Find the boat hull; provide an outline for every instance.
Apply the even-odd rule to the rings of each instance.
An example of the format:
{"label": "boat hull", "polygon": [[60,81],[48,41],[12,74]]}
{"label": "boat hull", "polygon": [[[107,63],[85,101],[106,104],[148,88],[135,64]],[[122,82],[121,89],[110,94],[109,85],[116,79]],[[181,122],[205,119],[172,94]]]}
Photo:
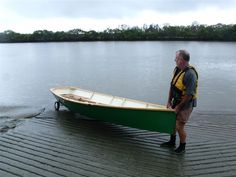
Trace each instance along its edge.
{"label": "boat hull", "polygon": [[157,110],[134,109],[130,108],[115,107],[111,107],[102,105],[90,104],[84,104],[72,101],[59,96],[54,94],[58,102],[59,102],[72,111],[91,118],[116,124],[123,125],[135,128],[166,133],[171,134],[174,132],[176,124],[176,115],[173,111]]}

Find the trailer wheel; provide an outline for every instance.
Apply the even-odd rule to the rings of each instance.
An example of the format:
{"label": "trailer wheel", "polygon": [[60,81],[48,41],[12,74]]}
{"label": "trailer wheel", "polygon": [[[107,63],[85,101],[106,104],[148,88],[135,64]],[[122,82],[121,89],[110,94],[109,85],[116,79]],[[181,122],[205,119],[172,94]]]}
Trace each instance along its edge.
{"label": "trailer wheel", "polygon": [[59,111],[60,107],[60,103],[61,102],[57,101],[54,103],[54,107],[56,111]]}

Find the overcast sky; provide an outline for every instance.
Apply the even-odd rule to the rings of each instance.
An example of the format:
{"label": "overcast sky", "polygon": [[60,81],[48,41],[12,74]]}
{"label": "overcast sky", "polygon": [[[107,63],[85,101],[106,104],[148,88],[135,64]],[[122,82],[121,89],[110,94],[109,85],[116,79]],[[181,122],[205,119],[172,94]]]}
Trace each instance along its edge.
{"label": "overcast sky", "polygon": [[210,25],[219,23],[228,24],[236,24],[236,0],[0,0],[0,32],[7,30],[11,30],[22,33],[31,33],[37,30],[65,31],[77,28],[85,30],[92,30],[101,31],[108,28],[116,28],[123,24],[130,26],[137,26],[141,27],[145,24],[158,24],[162,27],[164,24],[177,25],[191,25],[194,21],[200,24],[205,24]]}

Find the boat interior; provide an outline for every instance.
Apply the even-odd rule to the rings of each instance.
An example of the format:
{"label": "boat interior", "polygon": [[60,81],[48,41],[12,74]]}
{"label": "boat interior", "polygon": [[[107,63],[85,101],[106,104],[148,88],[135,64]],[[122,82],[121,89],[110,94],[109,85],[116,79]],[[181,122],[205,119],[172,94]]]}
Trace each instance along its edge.
{"label": "boat interior", "polygon": [[67,87],[65,88],[61,88],[53,89],[52,92],[57,95],[66,99],[77,102],[81,102],[89,104],[97,104],[110,106],[119,107],[141,108],[152,109],[166,109],[166,107],[162,105],[154,104],[136,100],[119,97],[90,91],[78,88],[71,87]]}

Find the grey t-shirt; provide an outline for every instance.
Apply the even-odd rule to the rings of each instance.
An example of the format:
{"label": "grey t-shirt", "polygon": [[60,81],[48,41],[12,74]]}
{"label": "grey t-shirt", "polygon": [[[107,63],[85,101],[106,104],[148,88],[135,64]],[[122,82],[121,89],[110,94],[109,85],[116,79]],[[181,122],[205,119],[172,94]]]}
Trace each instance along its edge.
{"label": "grey t-shirt", "polygon": [[[188,69],[185,74],[185,75],[183,79],[183,84],[185,85],[186,89],[186,95],[192,95],[196,94],[197,80],[198,79],[196,74],[194,70],[192,69]],[[193,100],[192,100],[184,106],[184,108],[195,107],[197,106],[197,99]]]}

